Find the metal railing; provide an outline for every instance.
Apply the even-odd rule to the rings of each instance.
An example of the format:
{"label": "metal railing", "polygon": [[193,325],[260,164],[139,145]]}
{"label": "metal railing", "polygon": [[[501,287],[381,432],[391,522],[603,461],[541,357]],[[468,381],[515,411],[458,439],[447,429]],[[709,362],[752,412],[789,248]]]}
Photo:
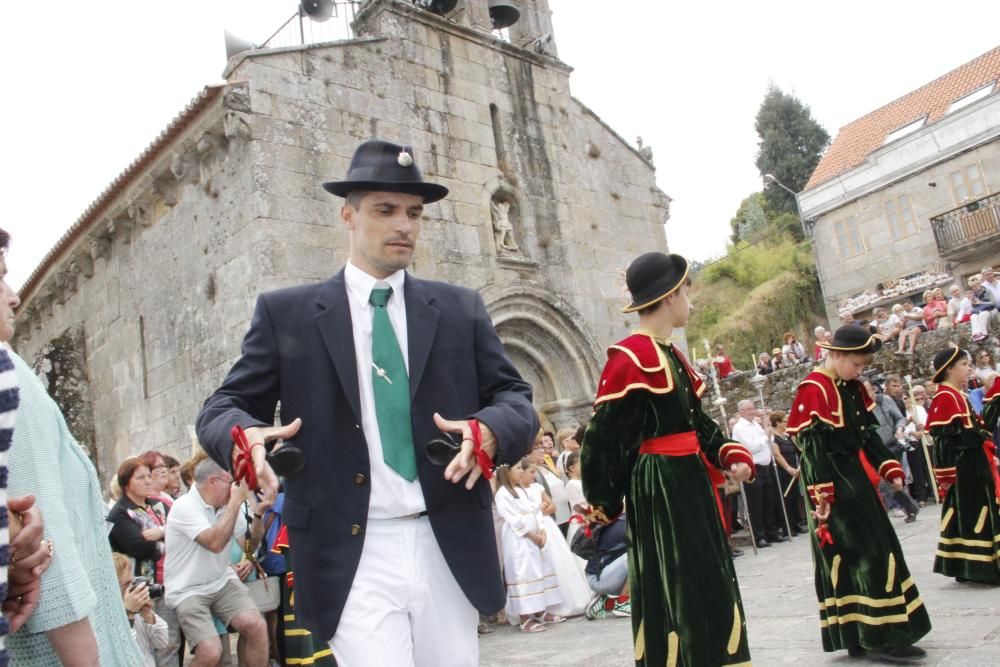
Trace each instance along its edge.
{"label": "metal railing", "polygon": [[361,0],[334,0],[333,5],[333,14],[325,21],[316,21],[298,11],[293,14],[269,37],[261,44],[260,48],[272,48],[296,46],[348,39],[355,37],[351,25],[361,4]]}
{"label": "metal railing", "polygon": [[930,219],[939,253],[942,258],[954,257],[961,254],[972,246],[989,239],[1000,237],[1000,193],[995,193],[969,203]]}

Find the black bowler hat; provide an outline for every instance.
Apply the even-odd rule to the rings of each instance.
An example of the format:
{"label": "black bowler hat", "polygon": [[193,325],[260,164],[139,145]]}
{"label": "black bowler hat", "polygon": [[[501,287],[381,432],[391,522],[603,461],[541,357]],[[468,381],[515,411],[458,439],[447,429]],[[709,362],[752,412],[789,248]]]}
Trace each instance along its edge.
{"label": "black bowler hat", "polygon": [[852,324],[848,324],[840,327],[836,330],[830,342],[816,342],[817,346],[830,350],[852,353],[864,354],[877,352],[882,347],[883,339],[880,335],[874,334],[867,328]]}
{"label": "black bowler hat", "polygon": [[970,355],[967,351],[957,346],[953,346],[940,351],[935,354],[932,363],[934,373],[931,379],[934,383],[939,383],[943,381],[946,371],[958,361],[962,358]]}
{"label": "black bowler hat", "polygon": [[325,190],[337,196],[345,197],[352,191],[396,192],[417,195],[423,197],[425,203],[432,203],[444,198],[449,192],[447,188],[438,184],[425,182],[414,160],[412,148],[378,140],[370,140],[361,144],[355,151],[345,180],[322,183]]}
{"label": "black bowler hat", "polygon": [[675,254],[668,255],[660,252],[650,252],[639,256],[632,261],[626,271],[626,285],[632,297],[632,302],[621,312],[628,313],[643,309],[656,303],[676,291],[686,280],[688,273],[688,263],[682,256]]}

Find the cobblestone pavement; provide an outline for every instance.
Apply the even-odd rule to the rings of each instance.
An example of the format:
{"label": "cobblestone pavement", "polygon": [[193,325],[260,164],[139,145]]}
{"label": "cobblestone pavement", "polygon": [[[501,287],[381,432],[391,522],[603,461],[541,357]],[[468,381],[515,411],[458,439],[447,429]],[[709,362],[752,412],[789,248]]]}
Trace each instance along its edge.
{"label": "cobblestone pavement", "polygon": [[[753,664],[759,667],[775,665],[843,665],[858,666],[876,664],[865,659],[848,659],[846,652],[826,653],[821,650],[817,609],[809,544],[805,537],[797,537],[790,543],[776,544],[754,556],[749,548],[736,562],[745,609]],[[1000,588],[962,584],[932,572],[939,516],[938,506],[928,506],[914,524],[904,524],[901,519],[892,519],[906,555],[907,562],[932,619],[932,631],[918,644],[929,653],[924,665],[980,667],[1000,664]],[[487,667],[578,665],[600,667],[632,665],[631,625],[628,619],[608,619],[589,622],[581,617],[551,628],[545,633],[526,635],[511,627],[495,628],[494,633],[481,637],[481,665]]]}

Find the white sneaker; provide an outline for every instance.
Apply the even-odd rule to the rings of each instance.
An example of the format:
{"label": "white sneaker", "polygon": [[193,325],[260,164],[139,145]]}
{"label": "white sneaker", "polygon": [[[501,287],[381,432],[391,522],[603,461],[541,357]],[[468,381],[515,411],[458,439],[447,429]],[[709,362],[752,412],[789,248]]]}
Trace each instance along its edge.
{"label": "white sneaker", "polygon": [[902,518],[906,516],[906,514],[903,510],[899,508],[896,508],[892,510],[892,516],[893,516],[897,518]]}

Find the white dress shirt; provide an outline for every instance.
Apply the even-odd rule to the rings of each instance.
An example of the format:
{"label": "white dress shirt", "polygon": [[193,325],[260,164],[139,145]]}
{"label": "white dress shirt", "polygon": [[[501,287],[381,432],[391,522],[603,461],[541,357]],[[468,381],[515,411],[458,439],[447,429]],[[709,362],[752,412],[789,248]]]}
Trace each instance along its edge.
{"label": "white dress shirt", "polygon": [[386,306],[408,373],[409,368],[406,314],[404,294],[405,270],[400,270],[381,281],[358,268],[348,260],[344,274],[348,295],[358,373],[362,426],[369,452],[371,490],[368,517],[374,519],[387,519],[419,513],[427,510],[419,480],[407,481],[384,462],[382,446],[375,409],[372,379],[372,328],[373,308],[369,302],[370,293],[378,281],[386,283],[392,288],[392,295]]}
{"label": "white dress shirt", "polygon": [[749,421],[741,417],[734,426],[732,433],[733,439],[744,445],[750,452],[756,465],[770,465],[773,458],[771,441],[762,427],[754,421]]}

